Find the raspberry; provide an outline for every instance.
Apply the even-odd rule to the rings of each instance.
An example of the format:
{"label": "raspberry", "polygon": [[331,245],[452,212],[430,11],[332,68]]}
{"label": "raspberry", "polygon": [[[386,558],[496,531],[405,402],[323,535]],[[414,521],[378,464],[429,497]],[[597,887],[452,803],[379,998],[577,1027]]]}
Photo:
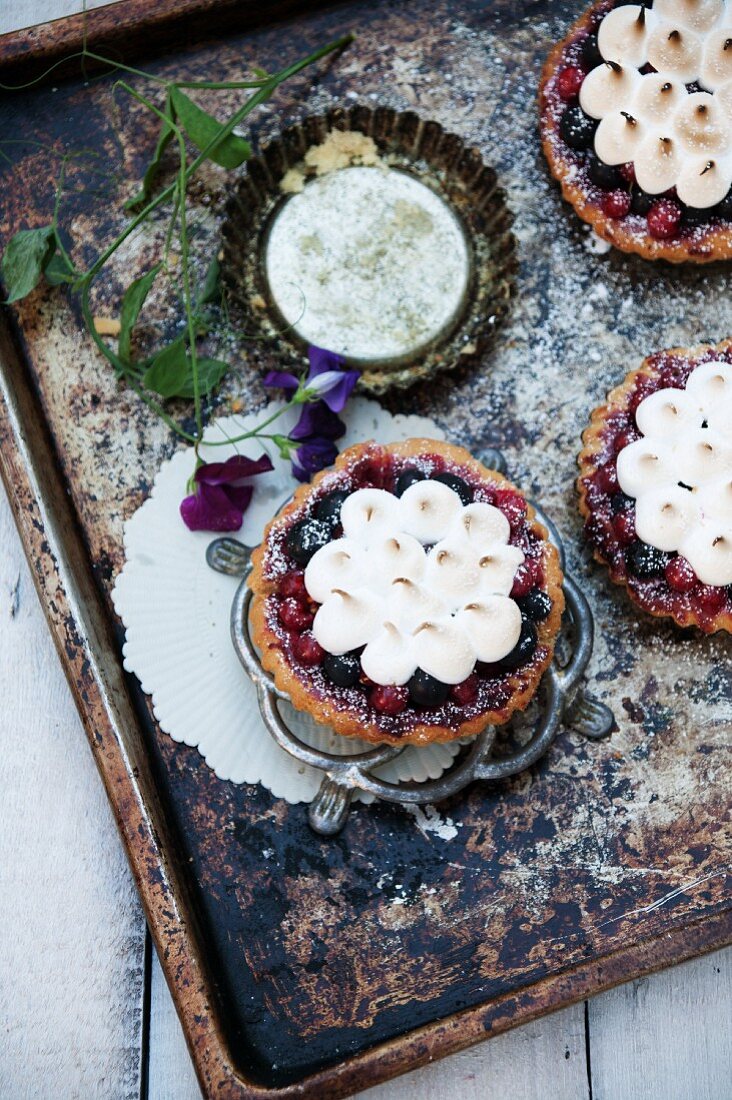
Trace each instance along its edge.
{"label": "raspberry", "polygon": [[312,634],[308,632],[300,635],[293,640],[293,652],[297,660],[302,664],[308,666],[316,666],[321,664],[325,655],[325,652]]}
{"label": "raspberry", "polygon": [[689,592],[693,588],[697,581],[696,574],[687,560],[682,556],[677,556],[668,563],[665,570],[665,576],[669,587],[675,591],[683,593]]}
{"label": "raspberry", "polygon": [[299,632],[306,630],[313,622],[314,616],[311,610],[305,605],[296,599],[292,598],[287,598],[280,604],[279,611],[279,617],[281,622],[287,629]]}
{"label": "raspberry", "polygon": [[619,190],[613,190],[604,195],[601,204],[602,209],[606,216],[616,219],[622,219],[629,213],[631,205],[631,200],[630,195],[627,191]]}
{"label": "raspberry", "polygon": [[460,706],[466,706],[474,702],[478,694],[479,678],[476,673],[472,673],[467,679],[460,683],[452,686],[450,690],[450,698]]}
{"label": "raspberry", "polygon": [[668,240],[673,238],[677,235],[682,219],[682,210],[675,201],[663,198],[653,203],[647,214],[647,222],[649,234],[656,240]]}
{"label": "raspberry", "polygon": [[518,493],[511,489],[498,489],[495,493],[495,506],[505,515],[509,522],[511,529],[514,530],[520,527],[526,516],[526,503],[523,497]]}
{"label": "raspberry", "polygon": [[577,66],[569,65],[560,71],[557,81],[557,90],[562,100],[569,102],[577,98],[585,75],[582,69]]}
{"label": "raspberry", "polygon": [[406,706],[409,698],[409,693],[407,687],[392,685],[376,685],[369,695],[369,702],[378,712],[389,715],[396,715],[402,712]]}
{"label": "raspberry", "polygon": [[727,595],[726,589],[720,586],[704,585],[700,585],[695,593],[696,599],[700,607],[705,611],[711,613],[715,613],[720,610],[726,601]]}
{"label": "raspberry", "polygon": [[634,165],[632,162],[628,162],[619,166],[618,169],[624,180],[631,185],[636,183],[636,177]]}
{"label": "raspberry", "polygon": [[613,529],[618,541],[621,546],[630,546],[636,539],[635,516],[635,508],[629,508],[618,513],[613,520]]}
{"label": "raspberry", "polygon": [[536,584],[537,578],[537,564],[532,558],[526,558],[523,563],[519,566],[515,575],[510,595],[514,599],[526,596]]}
{"label": "raspberry", "polygon": [[600,491],[611,494],[617,491],[618,487],[617,470],[614,461],[610,461],[599,469],[595,476],[595,484]]}
{"label": "raspberry", "polygon": [[303,573],[298,571],[287,574],[284,578],[280,586],[280,593],[285,598],[291,597],[298,599],[307,598]]}

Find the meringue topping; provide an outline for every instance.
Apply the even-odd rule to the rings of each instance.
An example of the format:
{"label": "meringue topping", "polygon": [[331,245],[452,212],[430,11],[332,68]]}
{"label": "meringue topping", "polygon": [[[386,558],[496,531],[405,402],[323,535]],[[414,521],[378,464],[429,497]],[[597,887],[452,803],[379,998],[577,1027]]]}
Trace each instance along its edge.
{"label": "meringue topping", "polygon": [[342,536],[318,550],[305,569],[305,586],[310,598],[320,604],[311,629],[317,641],[328,652],[337,656],[365,646],[360,659],[364,673],[376,684],[405,684],[419,667],[448,685],[459,683],[470,675],[477,660],[499,661],[515,647],[520,632],[521,612],[510,594],[518,567],[525,561],[523,551],[509,544],[510,526],[501,510],[480,501],[464,506],[456,493],[442,482],[427,480],[411,485],[400,498],[376,489],[358,489],[345,500],[341,510]]}
{"label": "meringue topping", "polygon": [[[600,121],[594,140],[595,153],[608,166],[633,162],[639,187],[651,195],[660,195],[675,186],[683,203],[696,209],[710,209],[726,197],[732,187],[732,0],[655,0],[651,8],[630,4],[611,9],[598,28],[598,46],[604,61],[588,73],[580,89],[580,104],[585,113]],[[638,70],[648,63],[657,71],[641,75]],[[689,92],[685,85],[696,83],[704,90]]]}
{"label": "meringue topping", "polygon": [[684,390],[669,387],[655,392],[638,404],[636,423],[644,437],[623,448],[616,459],[619,487],[636,501],[636,532],[642,541],[664,551],[676,551],[686,558],[703,584],[722,586],[732,584],[732,365],[721,360],[702,364],[692,372]]}

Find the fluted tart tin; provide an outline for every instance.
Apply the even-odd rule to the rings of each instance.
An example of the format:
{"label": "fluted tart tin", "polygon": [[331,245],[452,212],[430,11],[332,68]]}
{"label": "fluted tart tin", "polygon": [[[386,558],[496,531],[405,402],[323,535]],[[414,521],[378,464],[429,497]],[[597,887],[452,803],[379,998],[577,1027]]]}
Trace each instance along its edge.
{"label": "fluted tart tin", "polygon": [[304,120],[272,141],[251,161],[229,200],[222,232],[222,269],[232,320],[246,331],[267,340],[287,365],[299,360],[308,343],[331,348],[362,370],[361,388],[376,394],[408,386],[481,355],[509,306],[516,263],[510,214],[494,170],[456,136],[412,113],[354,105]]}

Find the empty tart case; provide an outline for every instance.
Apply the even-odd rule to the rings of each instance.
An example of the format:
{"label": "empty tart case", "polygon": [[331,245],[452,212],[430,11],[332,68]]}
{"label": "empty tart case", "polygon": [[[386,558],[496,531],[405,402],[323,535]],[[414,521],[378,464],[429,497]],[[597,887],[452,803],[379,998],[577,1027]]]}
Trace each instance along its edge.
{"label": "empty tart case", "polygon": [[[305,119],[265,145],[252,160],[228,200],[222,232],[222,274],[231,320],[254,338],[265,341],[278,366],[299,364],[309,343],[344,354],[347,361],[361,370],[360,389],[375,394],[409,386],[474,359],[484,351],[509,307],[517,264],[511,214],[493,168],[484,164],[480,153],[433,121],[422,120],[415,113],[355,105]],[[305,245],[318,252],[304,278],[296,273],[309,267]],[[340,146],[331,168],[326,162],[329,143]],[[320,226],[335,250],[330,254],[320,238]],[[346,134],[352,135],[353,157],[349,158]],[[330,214],[341,203],[340,211],[340,222]],[[361,168],[346,178],[341,169]],[[357,134],[369,139],[359,147]],[[357,283],[348,283],[355,269]]]}

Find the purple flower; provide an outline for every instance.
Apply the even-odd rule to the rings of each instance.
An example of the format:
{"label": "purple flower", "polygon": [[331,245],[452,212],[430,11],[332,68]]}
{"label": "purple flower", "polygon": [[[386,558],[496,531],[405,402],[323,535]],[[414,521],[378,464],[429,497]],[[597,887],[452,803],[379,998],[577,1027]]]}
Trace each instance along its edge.
{"label": "purple flower", "polygon": [[317,472],[333,464],[338,454],[338,449],[332,440],[320,438],[314,438],[303,443],[291,454],[291,463],[293,475],[300,481],[307,482]]}
{"label": "purple flower", "polygon": [[297,423],[289,434],[289,440],[301,444],[295,449],[290,451],[293,475],[300,481],[308,481],[313,474],[333,463],[339,453],[334,441],[342,437],[346,429],[342,420],[321,400],[303,406]]}
{"label": "purple flower", "polygon": [[315,437],[319,437],[331,440],[340,439],[345,432],[346,428],[342,420],[321,401],[304,405],[301,410],[298,422],[289,433],[289,439],[303,441]]}
{"label": "purple flower", "polygon": [[270,460],[265,454],[255,461],[239,454],[223,462],[201,464],[194,473],[195,491],[181,502],[180,513],[184,522],[189,529],[195,531],[229,532],[239,530],[253,494],[253,485],[243,483],[244,479],[274,469]]}
{"label": "purple flower", "polygon": [[343,357],[325,349],[310,345],[308,352],[310,366],[306,378],[302,381],[294,374],[287,372],[269,372],[263,381],[266,386],[284,389],[290,399],[305,402],[323,401],[333,413],[342,411],[360,375],[358,370],[343,370],[345,362]]}

